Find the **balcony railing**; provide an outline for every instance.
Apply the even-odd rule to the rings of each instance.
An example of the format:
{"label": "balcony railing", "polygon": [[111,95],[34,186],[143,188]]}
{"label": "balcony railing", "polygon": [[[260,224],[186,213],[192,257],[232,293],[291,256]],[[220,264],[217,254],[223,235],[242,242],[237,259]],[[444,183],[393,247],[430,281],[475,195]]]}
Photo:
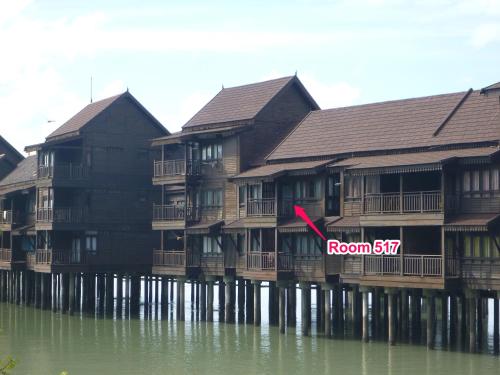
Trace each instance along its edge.
{"label": "balcony railing", "polygon": [[154,163],[154,177],[164,177],[181,176],[190,175],[195,176],[200,174],[200,160],[192,160],[176,159],[172,160],[156,161]]}
{"label": "balcony railing", "polygon": [[[397,255],[364,255],[364,274],[371,275],[399,275],[404,276],[437,277],[442,276],[442,257],[439,255],[412,255],[408,254],[401,257]],[[450,275],[457,272],[457,265],[450,259],[446,261],[451,268],[447,274]]]}
{"label": "balcony railing", "polygon": [[13,220],[12,210],[4,210],[2,211],[0,211],[0,224],[12,224]]}
{"label": "balcony railing", "polygon": [[163,250],[154,250],[153,255],[153,265],[156,266],[180,267],[184,267],[186,264],[186,254],[183,250],[178,251],[170,250],[165,251]]}
{"label": "balcony railing", "polygon": [[253,199],[253,198],[248,200],[247,211],[247,216],[276,216],[276,200],[273,198],[269,198]]}
{"label": "balcony railing", "polygon": [[84,179],[88,178],[89,174],[89,170],[87,166],[83,164],[79,163],[59,163],[54,166],[48,166],[42,165],[38,167],[38,178],[56,178],[74,180]]}
{"label": "balcony railing", "polygon": [[0,262],[3,262],[10,263],[12,259],[12,250],[10,249],[0,249]]}
{"label": "balcony railing", "polygon": [[421,191],[419,192],[405,192],[401,194],[397,193],[383,193],[366,195],[364,198],[363,213],[411,213],[438,212],[442,211],[441,198],[441,191]]}
{"label": "balcony railing", "polygon": [[61,250],[43,250],[38,249],[35,253],[35,263],[38,265],[75,265],[84,263],[85,253],[81,251]]}
{"label": "balcony railing", "polygon": [[254,270],[293,270],[293,260],[292,255],[283,253],[278,253],[278,263],[276,266],[276,256],[275,252],[258,251],[247,253],[247,269]]}
{"label": "balcony railing", "polygon": [[36,218],[37,222],[69,223],[83,223],[85,216],[85,209],[81,207],[64,207],[62,208],[38,208]]}
{"label": "balcony railing", "polygon": [[153,221],[171,221],[184,220],[186,211],[185,205],[153,205]]}

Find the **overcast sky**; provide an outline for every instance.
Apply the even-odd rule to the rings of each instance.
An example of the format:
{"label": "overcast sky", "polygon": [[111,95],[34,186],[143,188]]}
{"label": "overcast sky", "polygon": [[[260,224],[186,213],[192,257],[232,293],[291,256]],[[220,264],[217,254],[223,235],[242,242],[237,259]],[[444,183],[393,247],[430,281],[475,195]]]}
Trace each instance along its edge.
{"label": "overcast sky", "polygon": [[64,0],[1,0],[0,6],[0,134],[21,151],[25,145],[41,142],[52,131],[90,101],[90,76],[94,78],[94,101],[127,89],[171,131],[177,131],[195,112],[224,86],[228,87],[296,73],[322,108],[326,108],[480,88],[500,80],[500,0],[445,0],[399,1],[395,0],[295,1],[210,2],[128,1],[80,1],[79,5]]}

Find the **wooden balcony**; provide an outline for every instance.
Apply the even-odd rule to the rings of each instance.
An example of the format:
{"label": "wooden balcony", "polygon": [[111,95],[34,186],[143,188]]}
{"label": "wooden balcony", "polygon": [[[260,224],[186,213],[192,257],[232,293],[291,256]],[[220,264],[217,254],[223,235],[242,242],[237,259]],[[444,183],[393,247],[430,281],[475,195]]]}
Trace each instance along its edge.
{"label": "wooden balcony", "polygon": [[41,250],[39,249],[35,251],[35,265],[79,265],[85,263],[85,252],[73,252],[69,250]]}
{"label": "wooden balcony", "polygon": [[247,269],[252,270],[257,270],[268,271],[270,270],[287,271],[293,270],[293,260],[292,255],[283,253],[279,253],[277,263],[276,260],[276,254],[273,250],[272,252],[261,251],[247,253],[246,258],[246,265]]}
{"label": "wooden balcony", "polygon": [[83,223],[85,219],[86,215],[86,210],[81,207],[60,207],[56,208],[38,208],[36,214],[36,219],[37,223],[59,223],[68,224]]}
{"label": "wooden balcony", "polygon": [[171,160],[155,161],[153,171],[153,182],[157,184],[169,184],[184,183],[186,178],[190,176],[199,176],[201,173],[201,164],[199,160],[191,160],[177,159],[175,160]]}
{"label": "wooden balcony", "polygon": [[48,179],[71,180],[86,180],[89,176],[89,168],[85,165],[81,163],[58,163],[53,166],[46,166],[42,165],[38,167],[37,178],[40,179]]}
{"label": "wooden balcony", "polygon": [[247,206],[247,216],[276,216],[276,199],[272,198],[262,198],[260,199],[248,199]]}
{"label": "wooden balcony", "polygon": [[389,193],[369,194],[364,197],[363,212],[365,214],[383,214],[387,213],[391,214],[402,213],[427,213],[442,212],[443,208],[441,202],[441,191],[421,191],[419,192]]}
{"label": "wooden balcony", "polygon": [[500,258],[476,257],[463,257],[460,265],[461,269],[461,274],[463,281],[466,285],[474,288],[493,289],[498,289],[500,286]]}
{"label": "wooden balcony", "polygon": [[182,221],[185,219],[186,209],[185,205],[153,205],[153,221]]}
{"label": "wooden balcony", "polygon": [[182,250],[154,250],[153,255],[153,266],[172,267],[186,267],[186,253]]}

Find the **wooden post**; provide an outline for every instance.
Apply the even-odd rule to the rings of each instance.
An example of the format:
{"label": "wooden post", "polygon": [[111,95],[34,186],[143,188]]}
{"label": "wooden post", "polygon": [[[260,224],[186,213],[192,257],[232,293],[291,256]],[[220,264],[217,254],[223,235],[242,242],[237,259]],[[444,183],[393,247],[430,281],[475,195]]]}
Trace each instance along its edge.
{"label": "wooden post", "polygon": [[306,283],[300,283],[301,293],[301,304],[302,336],[309,336],[310,325],[310,321],[311,299],[310,284]]}
{"label": "wooden post", "polygon": [[200,320],[205,321],[207,320],[207,286],[205,281],[200,281]]}
{"label": "wooden post", "polygon": [[455,345],[457,341],[457,336],[458,316],[458,312],[457,299],[455,295],[450,295],[450,327],[449,331],[450,339],[450,343],[451,345]]}
{"label": "wooden post", "polygon": [[285,285],[280,284],[279,287],[279,329],[280,333],[284,334],[285,332],[286,321],[285,316],[286,306],[285,294],[286,290]]}
{"label": "wooden post", "polygon": [[238,323],[244,323],[245,317],[245,281],[242,279],[238,279],[237,282],[237,297],[238,319]]}
{"label": "wooden post", "polygon": [[181,321],[185,321],[185,280],[178,277],[177,282],[177,319]]}
{"label": "wooden post", "polygon": [[161,311],[162,319],[168,319],[168,280],[166,277],[162,277],[161,280]]}
{"label": "wooden post", "polygon": [[360,290],[362,294],[362,340],[366,342],[369,340],[369,310],[368,301],[369,289],[365,287],[361,287]]}
{"label": "wooden post", "polygon": [[435,292],[431,290],[426,290],[425,293],[427,304],[427,319],[426,323],[427,327],[427,333],[426,337],[427,347],[431,349],[434,347],[435,329],[435,318],[436,320],[435,311]]}
{"label": "wooden post", "polygon": [[324,294],[323,297],[323,302],[324,306],[323,310],[324,314],[323,318],[324,326],[324,331],[325,337],[330,338],[332,335],[332,327],[331,322],[332,324],[331,309],[331,294],[332,286],[330,285],[324,285],[322,289]]}
{"label": "wooden post", "polygon": [[47,285],[46,280],[46,275],[45,273],[41,273],[40,276],[40,306],[42,310],[46,309],[47,296],[46,295],[47,291],[46,289]]}
{"label": "wooden post", "polygon": [[390,345],[395,345],[396,333],[396,305],[395,298],[396,290],[390,288],[386,288],[385,293],[387,294],[388,300],[388,341]]}
{"label": "wooden post", "polygon": [[444,291],[441,297],[441,328],[442,346],[444,347],[448,345],[448,295]]}
{"label": "wooden post", "polygon": [[225,318],[225,289],[223,281],[222,280],[218,282],[218,290],[219,310],[219,322],[224,322]]}
{"label": "wooden post", "polygon": [[401,329],[402,327],[401,333],[401,337],[403,341],[407,341],[408,339],[408,332],[409,312],[408,289],[402,289],[401,292]]}
{"label": "wooden post", "polygon": [[246,286],[245,301],[246,319],[246,323],[248,324],[253,323],[253,318],[254,318],[253,314],[254,298],[254,289],[252,284],[250,280],[245,280]]}
{"label": "wooden post", "polygon": [[259,326],[261,322],[261,285],[260,281],[254,280],[252,280],[253,287],[254,291],[254,304],[253,302],[254,312],[253,314],[254,318],[254,324],[255,326]]}
{"label": "wooden post", "polygon": [[213,279],[207,279],[207,321],[209,322],[213,322],[213,310],[214,290],[214,283]]}
{"label": "wooden post", "polygon": [[116,303],[117,317],[122,315],[123,305],[123,275],[119,273],[118,273],[116,277]]}
{"label": "wooden post", "polygon": [[68,294],[69,298],[68,309],[69,314],[72,315],[74,314],[75,304],[75,276],[73,273],[69,273],[68,276]]}
{"label": "wooden post", "polygon": [[234,323],[235,321],[235,302],[233,298],[232,299],[233,295],[232,290],[234,287],[234,279],[230,277],[224,277],[225,291],[225,321],[228,323]]}
{"label": "wooden post", "polygon": [[475,353],[477,349],[476,331],[477,319],[476,321],[477,299],[477,291],[467,290],[466,293],[469,309],[468,313],[469,317],[468,321],[469,331],[469,350],[471,353]]}

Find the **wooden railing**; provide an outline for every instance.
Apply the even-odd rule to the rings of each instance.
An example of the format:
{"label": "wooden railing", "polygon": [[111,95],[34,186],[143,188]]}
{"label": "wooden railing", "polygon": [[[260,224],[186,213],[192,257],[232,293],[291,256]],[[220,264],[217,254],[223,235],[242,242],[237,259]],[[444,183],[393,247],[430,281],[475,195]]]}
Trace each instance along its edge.
{"label": "wooden railing", "polygon": [[224,171],[224,167],[223,160],[221,159],[215,159],[217,160],[205,161],[206,160],[199,161],[199,172],[198,174],[206,176],[214,176],[222,174]]}
{"label": "wooden railing", "polygon": [[185,216],[186,210],[184,205],[153,205],[153,221],[165,221],[184,220]]}
{"label": "wooden railing", "polygon": [[421,191],[419,192],[405,192],[401,194],[397,193],[383,193],[366,195],[364,198],[363,213],[395,213],[438,212],[442,211],[441,198],[441,191]]}
{"label": "wooden railing", "polygon": [[[394,275],[409,276],[432,277],[437,277],[442,276],[442,257],[439,255],[415,255],[409,254],[402,257],[395,255],[364,255],[364,274],[371,275]],[[453,267],[450,272],[456,272],[458,266],[451,259],[446,262]]]}
{"label": "wooden railing", "polygon": [[442,276],[442,257],[438,255],[434,256],[430,255],[404,255],[403,258],[403,274],[411,276]]}
{"label": "wooden railing", "polygon": [[42,265],[75,265],[85,263],[85,251],[79,251],[79,252],[68,250],[51,250],[39,249],[35,251],[35,263]]}
{"label": "wooden railing", "polygon": [[213,221],[222,220],[223,216],[223,206],[188,206],[186,212],[186,221],[198,221],[202,220],[209,221]]}
{"label": "wooden railing", "polygon": [[500,258],[472,257],[463,257],[461,261],[461,276],[466,279],[500,279]]}
{"label": "wooden railing", "polygon": [[80,207],[61,207],[59,208],[38,208],[37,211],[36,220],[39,222],[70,223],[82,223],[85,218],[85,212],[84,208]]}
{"label": "wooden railing", "polygon": [[186,165],[185,160],[181,159],[176,160],[154,161],[154,177],[173,176],[186,175]]}
{"label": "wooden railing", "polygon": [[85,165],[81,163],[58,163],[54,166],[48,166],[42,165],[38,167],[38,178],[55,178],[75,180],[84,179],[88,178],[89,174],[89,168]]}
{"label": "wooden railing", "polygon": [[186,256],[185,252],[181,250],[177,251],[167,250],[168,251],[160,250],[154,250],[153,255],[153,265],[156,266],[182,267],[186,266]]}
{"label": "wooden railing", "polygon": [[12,250],[10,249],[0,249],[0,262],[4,262],[9,263],[12,261]]}
{"label": "wooden railing", "polygon": [[276,268],[276,255],[275,252],[258,251],[247,253],[247,269],[254,270],[274,270],[277,268],[279,270],[293,270],[293,259],[292,255],[283,253],[278,253],[278,263]]}
{"label": "wooden railing", "polygon": [[13,215],[11,210],[2,210],[4,211],[0,211],[0,224],[12,224],[13,220]]}
{"label": "wooden railing", "polygon": [[276,213],[276,202],[275,198],[268,198],[254,199],[252,198],[248,200],[247,209],[247,216],[274,216]]}
{"label": "wooden railing", "polygon": [[155,161],[154,164],[154,177],[182,176],[188,175],[189,176],[196,176],[201,174],[201,166],[199,160],[192,160],[177,159],[173,160]]}
{"label": "wooden railing", "polygon": [[322,207],[321,200],[315,199],[293,199],[295,200],[287,199],[283,199],[279,201],[278,209],[278,213],[280,217],[291,217],[295,215],[294,208],[295,205],[298,205],[302,207],[310,217],[317,217],[324,216]]}
{"label": "wooden railing", "polygon": [[29,268],[31,268],[35,266],[36,262],[36,256],[35,252],[29,252],[27,253],[26,254],[26,266]]}

